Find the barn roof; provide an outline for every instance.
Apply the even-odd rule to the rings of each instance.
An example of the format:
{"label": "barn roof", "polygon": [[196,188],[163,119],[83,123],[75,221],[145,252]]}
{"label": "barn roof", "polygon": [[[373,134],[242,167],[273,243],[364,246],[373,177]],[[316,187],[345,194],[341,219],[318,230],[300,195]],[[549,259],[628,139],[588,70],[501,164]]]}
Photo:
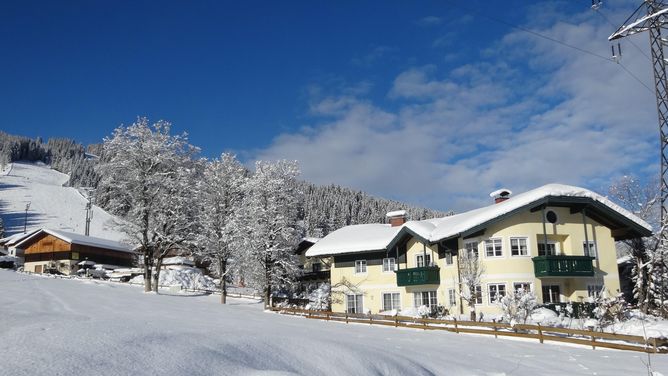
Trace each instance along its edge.
{"label": "barn roof", "polygon": [[16,247],[21,247],[29,243],[38,236],[44,233],[51,235],[71,244],[75,244],[101,248],[130,253],[134,253],[130,246],[116,241],[95,237],[87,236],[59,230],[47,229],[41,229],[36,231],[29,236],[24,238],[17,243]]}

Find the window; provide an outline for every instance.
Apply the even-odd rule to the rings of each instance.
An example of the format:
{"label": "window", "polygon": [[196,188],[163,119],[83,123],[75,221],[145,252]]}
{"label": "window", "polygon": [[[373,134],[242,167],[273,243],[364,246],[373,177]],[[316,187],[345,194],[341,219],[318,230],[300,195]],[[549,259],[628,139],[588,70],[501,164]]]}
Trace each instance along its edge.
{"label": "window", "polygon": [[401,308],[400,305],[400,293],[384,293],[382,294],[383,300],[383,308],[382,306],[383,311],[399,310]]}
{"label": "window", "polygon": [[547,211],[545,215],[545,219],[550,223],[554,224],[558,221],[558,217],[556,213],[554,211],[550,210],[551,211]]}
{"label": "window", "polygon": [[603,289],[603,286],[601,285],[588,285],[587,290],[588,288],[588,297],[593,298],[598,298]]}
{"label": "window", "polygon": [[483,303],[482,296],[482,289],[480,285],[476,285],[478,286],[475,286],[475,304],[481,304]]}
{"label": "window", "polygon": [[527,282],[514,282],[513,285],[513,291],[515,292],[519,291],[523,291],[527,292],[531,291],[531,283]]}
{"label": "window", "polygon": [[452,253],[450,252],[446,252],[445,255],[445,264],[447,265],[451,265],[453,264],[453,260]]}
{"label": "window", "polygon": [[384,258],[383,261],[383,272],[393,272],[395,269],[396,263],[395,258]]}
{"label": "window", "polygon": [[367,273],[367,261],[365,260],[356,260],[355,263],[355,274],[362,274]]}
{"label": "window", "polygon": [[584,255],[587,256],[593,257],[597,257],[596,245],[594,241],[589,241],[587,245],[587,242],[583,242]]}
{"label": "window", "polygon": [[346,312],[349,313],[363,313],[363,295],[361,294],[350,294],[352,295],[347,295],[347,308]]}
{"label": "window", "polygon": [[74,260],[78,260],[79,258],[79,252],[72,252],[71,258]]}
{"label": "window", "polygon": [[492,304],[498,303],[502,297],[506,295],[506,288],[505,284],[490,284],[488,285],[489,297],[489,303]]}
{"label": "window", "polygon": [[560,301],[560,287],[557,285],[543,285],[542,287],[543,303],[559,303]]}
{"label": "window", "polygon": [[421,292],[414,292],[414,305],[416,308],[424,305],[429,307],[433,311],[435,311],[437,307],[437,298],[436,291],[425,291]]}
{"label": "window", "polygon": [[494,239],[489,239],[485,240],[485,246],[486,254],[485,252],[486,257],[502,257],[502,240],[499,238],[492,238]]}
{"label": "window", "polygon": [[557,243],[548,241],[547,245],[546,243],[545,245],[544,241],[539,241],[538,244],[538,255],[541,256],[551,255],[555,255],[557,254],[556,249],[556,244]]}
{"label": "window", "polygon": [[476,241],[470,241],[465,243],[465,247],[464,247],[468,255],[474,254],[477,258],[479,256],[478,247],[478,242]]}
{"label": "window", "polygon": [[528,240],[526,237],[518,238],[510,238],[511,254],[513,256],[529,256],[528,249]]}
{"label": "window", "polygon": [[[416,263],[417,267],[431,266],[431,255],[429,254],[419,254],[417,255],[416,256]],[[426,263],[425,265],[424,258],[426,255]]]}
{"label": "window", "polygon": [[319,262],[314,262],[312,265],[312,271],[314,272],[318,272],[322,270],[322,264]]}
{"label": "window", "polygon": [[448,298],[449,306],[455,306],[456,304],[456,296],[455,289],[448,289]]}

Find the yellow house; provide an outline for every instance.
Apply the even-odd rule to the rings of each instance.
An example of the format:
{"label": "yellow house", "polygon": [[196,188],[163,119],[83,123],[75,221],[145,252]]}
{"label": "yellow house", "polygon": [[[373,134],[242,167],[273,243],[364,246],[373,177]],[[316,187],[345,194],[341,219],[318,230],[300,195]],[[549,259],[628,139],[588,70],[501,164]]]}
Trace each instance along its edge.
{"label": "yellow house", "polygon": [[475,311],[490,314],[500,313],[498,299],[510,291],[527,288],[535,293],[540,303],[577,302],[598,294],[603,287],[612,292],[619,290],[619,279],[616,262],[615,241],[650,235],[652,230],[649,224],[600,195],[582,188],[558,184],[549,184],[513,197],[508,189],[492,192],[495,204],[456,215],[420,221],[406,221],[404,211],[388,213],[389,223],[347,226],[329,234],[307,250],[306,257],[331,257],[332,311],[360,313],[410,309],[424,305],[434,310],[440,306],[452,313],[468,314],[470,310],[463,298],[471,293],[462,282],[465,272],[460,255],[468,254],[475,255],[483,272],[475,291]]}

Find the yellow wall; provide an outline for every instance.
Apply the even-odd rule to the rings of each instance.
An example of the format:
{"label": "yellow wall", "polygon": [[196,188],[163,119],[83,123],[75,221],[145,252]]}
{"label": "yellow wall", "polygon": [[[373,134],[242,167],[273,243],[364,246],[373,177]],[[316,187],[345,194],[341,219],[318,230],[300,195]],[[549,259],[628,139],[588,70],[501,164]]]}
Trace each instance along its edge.
{"label": "yellow wall", "polygon": [[[529,282],[540,303],[543,301],[541,287],[543,283],[560,285],[561,301],[578,301],[588,296],[587,285],[605,285],[608,290],[614,292],[619,290],[619,279],[617,270],[615,246],[610,229],[597,223],[590,218],[586,219],[589,240],[596,242],[597,258],[594,262],[595,277],[565,277],[545,279],[539,279],[535,277],[532,257],[538,256],[538,242],[542,242],[543,236],[542,211],[531,213],[528,209],[489,226],[481,236],[469,239],[458,238],[458,247],[462,251],[465,241],[477,241],[481,261],[485,269],[482,286],[483,296],[483,304],[476,306],[476,311],[486,314],[499,314],[500,310],[497,305],[489,302],[488,284],[493,283],[505,284],[507,293],[512,290],[514,282]],[[440,268],[440,285],[397,287],[395,273],[382,272],[382,265],[367,265],[367,274],[355,274],[355,266],[339,267],[334,263],[331,270],[331,279],[334,293],[332,307],[333,311],[345,311],[346,303],[344,294],[358,291],[364,295],[363,309],[376,313],[382,310],[382,293],[399,292],[402,310],[413,306],[414,291],[436,290],[438,303],[453,312],[468,314],[468,308],[459,306],[460,301],[458,288],[457,257],[453,257],[454,265],[446,265],[445,258],[439,259],[436,244],[425,248]],[[559,254],[570,255],[584,255],[583,243],[585,239],[584,227],[581,213],[570,214],[570,208],[548,207],[546,211],[553,210],[559,218],[555,224],[545,223],[548,240],[556,241]],[[398,266],[403,269],[416,267],[415,256],[423,253],[424,245],[415,239],[408,241],[406,260]],[[528,241],[528,256],[511,256],[510,237],[526,237]],[[501,238],[503,255],[499,257],[487,257],[485,253],[484,240],[491,238]],[[448,289],[457,288],[457,306],[451,308],[448,301]],[[369,254],[357,254],[356,259],[364,259]],[[349,282],[346,286],[340,282],[344,279]],[[389,252],[390,257],[396,256],[394,252]]]}

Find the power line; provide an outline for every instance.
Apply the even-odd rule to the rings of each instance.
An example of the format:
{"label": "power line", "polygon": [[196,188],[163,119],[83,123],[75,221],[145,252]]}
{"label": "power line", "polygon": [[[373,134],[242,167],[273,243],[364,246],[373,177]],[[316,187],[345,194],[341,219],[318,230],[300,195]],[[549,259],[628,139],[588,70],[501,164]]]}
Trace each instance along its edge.
{"label": "power line", "polygon": [[627,68],[617,61],[613,59],[571,44],[559,40],[532,30],[511,23],[488,15],[476,10],[458,4],[450,0],[446,0],[455,7],[459,8],[467,12],[474,13],[490,20],[529,34],[578,51],[598,58],[610,62],[616,63],[629,75],[652,93],[655,93],[652,89],[635,75]]}
{"label": "power line", "polygon": [[[600,7],[598,7],[593,9],[596,13],[600,15],[607,23],[614,27],[616,27],[616,25],[611,22],[603,13],[600,9]],[[634,43],[632,39],[628,39],[628,42],[636,48],[642,55],[646,57],[648,61],[651,61],[651,59],[638,45]]]}

